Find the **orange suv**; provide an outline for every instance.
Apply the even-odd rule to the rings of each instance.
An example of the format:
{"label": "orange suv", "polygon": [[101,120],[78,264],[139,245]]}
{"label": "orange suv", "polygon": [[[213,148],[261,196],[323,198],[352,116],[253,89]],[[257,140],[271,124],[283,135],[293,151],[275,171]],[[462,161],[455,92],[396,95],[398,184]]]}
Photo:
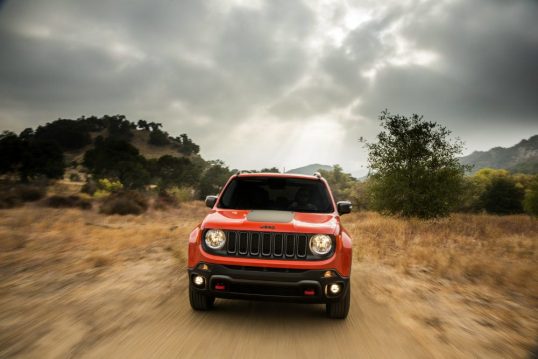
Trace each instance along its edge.
{"label": "orange suv", "polygon": [[352,259],[352,248],[350,235],[342,226],[339,215],[351,212],[351,202],[345,201],[336,203],[326,181],[317,172],[314,176],[289,174],[261,173],[238,173],[229,179],[219,196],[208,196],[204,202],[211,210],[204,220],[190,233],[188,263],[190,305],[196,310],[207,310],[213,306],[215,298],[228,298],[302,302],[307,303],[325,303],[328,318],[347,318],[350,304],[350,275]]}

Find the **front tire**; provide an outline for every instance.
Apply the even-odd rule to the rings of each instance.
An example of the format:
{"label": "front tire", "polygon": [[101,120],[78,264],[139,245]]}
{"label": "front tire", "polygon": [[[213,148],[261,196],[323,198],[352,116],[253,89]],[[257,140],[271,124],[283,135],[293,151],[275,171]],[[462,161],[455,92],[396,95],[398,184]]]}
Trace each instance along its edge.
{"label": "front tire", "polygon": [[351,288],[350,284],[349,284],[346,292],[342,298],[338,301],[333,303],[326,303],[326,313],[329,318],[336,319],[345,319],[348,314],[350,306],[350,294]]}
{"label": "front tire", "polygon": [[211,296],[200,293],[189,286],[189,298],[192,309],[199,311],[204,311],[208,310],[212,308],[214,304],[215,298]]}

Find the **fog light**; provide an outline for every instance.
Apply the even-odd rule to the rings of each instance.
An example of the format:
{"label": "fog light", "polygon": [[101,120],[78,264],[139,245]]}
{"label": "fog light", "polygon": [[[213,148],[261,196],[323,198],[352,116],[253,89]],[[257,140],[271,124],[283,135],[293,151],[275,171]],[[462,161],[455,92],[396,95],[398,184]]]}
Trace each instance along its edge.
{"label": "fog light", "polygon": [[196,275],[193,279],[193,283],[197,286],[202,286],[204,283],[204,278],[202,276]]}
{"label": "fog light", "polygon": [[338,284],[334,283],[329,286],[329,291],[330,289],[331,294],[335,295],[339,294],[341,290],[341,286]]}

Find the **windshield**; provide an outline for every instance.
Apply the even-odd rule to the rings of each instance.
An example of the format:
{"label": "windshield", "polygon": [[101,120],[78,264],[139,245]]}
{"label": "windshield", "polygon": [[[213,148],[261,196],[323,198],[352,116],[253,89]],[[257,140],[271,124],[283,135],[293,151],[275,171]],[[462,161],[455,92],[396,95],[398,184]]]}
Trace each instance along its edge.
{"label": "windshield", "polygon": [[217,207],[225,209],[238,209],[271,210],[318,213],[331,213],[334,209],[327,189],[323,181],[295,178],[263,177],[237,177],[231,181],[224,191]]}

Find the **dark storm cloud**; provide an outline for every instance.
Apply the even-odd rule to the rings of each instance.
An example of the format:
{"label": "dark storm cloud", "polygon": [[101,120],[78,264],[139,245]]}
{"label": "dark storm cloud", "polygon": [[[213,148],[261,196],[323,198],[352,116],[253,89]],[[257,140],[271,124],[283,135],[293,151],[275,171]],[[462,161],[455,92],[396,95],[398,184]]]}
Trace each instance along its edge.
{"label": "dark storm cloud", "polygon": [[[421,46],[439,54],[441,61],[439,68],[426,69],[416,66],[393,67],[381,72],[365,98],[366,105],[361,110],[371,115],[386,107],[405,112],[426,112],[430,115],[459,122],[479,121],[485,124],[497,121],[535,122],[538,105],[536,98],[538,91],[538,25],[538,3],[529,1],[498,2],[492,1],[465,1],[446,6],[442,16],[425,17],[419,21],[409,21],[402,31],[403,36],[411,39]],[[426,15],[419,13],[415,17]]]}
{"label": "dark storm cloud", "polygon": [[[408,114],[416,112],[447,125],[458,135],[473,142],[471,148],[486,148],[495,145],[511,128],[514,141],[538,130],[536,123],[538,83],[538,3],[534,1],[497,1],[493,0],[459,1],[309,1],[174,1],[168,0],[78,1],[56,0],[36,2],[18,0],[0,4],[0,124],[5,128],[18,130],[60,117],[77,117],[82,115],[123,113],[133,120],[140,118],[162,122],[170,132],[189,132],[201,146],[205,157],[221,157],[235,167],[253,168],[268,165],[292,165],[310,161],[309,151],[284,147],[283,140],[293,132],[301,138],[285,146],[294,146],[315,142],[327,149],[322,159],[357,169],[365,154],[357,156],[356,137],[373,137],[377,131],[375,118],[382,109]],[[253,142],[259,142],[258,155],[246,160],[243,149]],[[491,124],[496,125],[478,143],[472,134],[486,129]],[[274,163],[274,153],[278,151],[292,163]],[[221,147],[222,139],[235,146]],[[271,143],[281,144],[277,151]]]}
{"label": "dark storm cloud", "polygon": [[[31,104],[47,103],[51,106],[62,107],[73,101],[97,101],[103,107],[103,102],[122,106],[124,102],[149,95],[156,90],[164,101],[181,101],[191,110],[209,116],[233,117],[245,115],[261,101],[276,96],[282,88],[300,74],[305,57],[299,40],[306,32],[312,19],[311,11],[298,3],[272,2],[261,9],[231,8],[224,14],[203,7],[201,1],[183,2],[124,2],[111,3],[83,2],[77,4],[56,2],[56,6],[31,7],[24,3],[9,3],[16,9],[8,9],[4,16],[20,15],[21,23],[12,19],[2,28],[1,39],[6,55],[0,59],[2,82],[0,89],[4,97]],[[52,30],[38,27],[40,23],[51,24]]]}

